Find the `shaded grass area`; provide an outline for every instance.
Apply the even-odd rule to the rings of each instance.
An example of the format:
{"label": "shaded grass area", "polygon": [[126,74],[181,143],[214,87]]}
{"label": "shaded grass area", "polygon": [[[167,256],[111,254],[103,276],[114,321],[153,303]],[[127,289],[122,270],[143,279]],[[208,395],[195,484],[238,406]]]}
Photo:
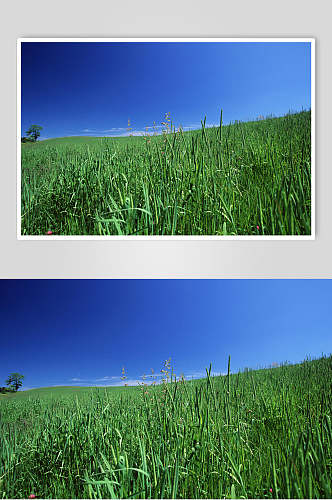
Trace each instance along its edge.
{"label": "shaded grass area", "polygon": [[309,111],[254,122],[240,123],[206,129],[203,122],[201,130],[191,132],[173,131],[160,136],[117,138],[97,138],[79,137],[52,139],[33,144],[22,144],[22,235],[43,235],[49,230],[59,235],[310,235],[311,203],[311,112]]}
{"label": "shaded grass area", "polygon": [[332,356],[293,365],[284,365],[276,368],[212,377],[210,368],[205,379],[194,381],[168,379],[168,383],[152,386],[109,388],[59,388],[28,391],[0,401],[0,430],[2,438],[0,444],[0,497],[5,498],[23,498],[33,493],[42,498],[332,498],[332,435],[331,418],[332,396],[331,390]]}

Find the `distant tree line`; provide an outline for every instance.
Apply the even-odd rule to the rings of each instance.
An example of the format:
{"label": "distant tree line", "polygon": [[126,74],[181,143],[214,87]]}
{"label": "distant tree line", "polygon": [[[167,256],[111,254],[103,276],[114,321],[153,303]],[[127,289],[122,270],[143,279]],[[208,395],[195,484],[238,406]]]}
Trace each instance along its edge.
{"label": "distant tree line", "polygon": [[10,393],[17,392],[20,387],[22,386],[24,377],[22,374],[16,373],[11,373],[8,377],[6,381],[6,383],[7,387],[0,387],[0,393],[4,394],[5,393]]}

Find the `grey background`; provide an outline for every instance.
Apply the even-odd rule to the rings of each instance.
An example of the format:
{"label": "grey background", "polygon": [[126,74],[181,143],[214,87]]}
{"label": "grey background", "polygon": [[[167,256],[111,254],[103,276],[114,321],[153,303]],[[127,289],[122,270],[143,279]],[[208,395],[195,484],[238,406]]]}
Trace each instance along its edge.
{"label": "grey background", "polygon": [[[280,0],[276,2],[256,0],[229,1],[213,0],[198,1],[192,0],[94,0],[90,2],[82,0],[36,0],[32,3],[17,0],[3,3],[0,29],[2,72],[0,83],[1,113],[0,127],[1,147],[0,190],[1,229],[0,260],[0,278],[244,278],[332,278],[331,237],[332,174],[330,151],[332,140],[331,113],[331,68],[332,38],[330,26],[331,4],[325,0]],[[312,37],[316,38],[316,241],[178,241],[18,241],[16,237],[16,38],[21,37],[135,37]]]}

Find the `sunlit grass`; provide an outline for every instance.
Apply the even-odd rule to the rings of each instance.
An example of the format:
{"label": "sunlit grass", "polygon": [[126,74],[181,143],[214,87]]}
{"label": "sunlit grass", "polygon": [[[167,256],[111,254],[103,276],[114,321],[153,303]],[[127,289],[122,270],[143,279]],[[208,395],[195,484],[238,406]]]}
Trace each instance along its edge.
{"label": "sunlit grass", "polygon": [[163,136],[116,138],[63,138],[22,145],[22,235],[43,235],[50,231],[58,235],[311,235],[311,127],[310,110],[281,117],[206,129],[203,122],[200,131],[187,132],[175,131],[168,120]]}
{"label": "sunlit grass", "polygon": [[295,365],[285,365],[268,369],[231,374],[230,367],[226,376],[211,376],[210,368],[205,379],[194,381],[175,379],[169,364],[164,366],[164,384],[152,386],[101,388],[61,388],[32,390],[0,398],[0,498],[25,498],[32,493],[42,498],[332,498],[332,435],[331,418],[332,396],[331,390],[332,356]]}

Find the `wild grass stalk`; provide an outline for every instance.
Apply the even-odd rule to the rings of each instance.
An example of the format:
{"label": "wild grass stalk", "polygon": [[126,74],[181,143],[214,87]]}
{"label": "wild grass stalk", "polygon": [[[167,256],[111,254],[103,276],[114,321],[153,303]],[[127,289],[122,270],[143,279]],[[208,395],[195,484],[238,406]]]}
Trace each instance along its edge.
{"label": "wild grass stalk", "polygon": [[28,391],[2,397],[0,401],[0,497],[5,498],[27,498],[31,493],[44,498],[331,498],[332,429],[331,424],[332,397],[330,388],[332,356],[299,364],[231,374],[229,360],[227,376],[213,376],[210,365],[206,379],[189,381],[170,377],[170,361],[163,367],[165,379],[160,385],[146,385],[140,387],[100,388],[57,388]]}
{"label": "wild grass stalk", "polygon": [[[310,110],[295,114],[252,122],[223,125],[221,112],[219,127],[206,128],[205,119],[200,131],[184,132],[173,127],[169,113],[165,115],[163,134],[143,137],[111,138],[92,138],[86,137],[54,139],[22,145],[21,223],[23,235],[43,235],[49,231],[59,235],[310,235],[311,207],[311,124]],[[130,119],[127,130],[131,131]]]}

